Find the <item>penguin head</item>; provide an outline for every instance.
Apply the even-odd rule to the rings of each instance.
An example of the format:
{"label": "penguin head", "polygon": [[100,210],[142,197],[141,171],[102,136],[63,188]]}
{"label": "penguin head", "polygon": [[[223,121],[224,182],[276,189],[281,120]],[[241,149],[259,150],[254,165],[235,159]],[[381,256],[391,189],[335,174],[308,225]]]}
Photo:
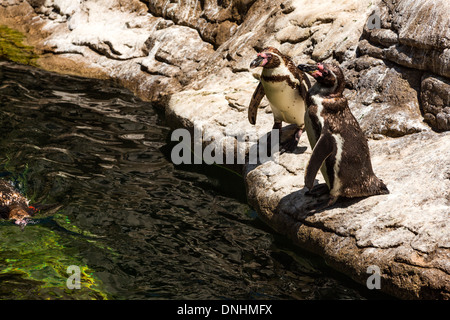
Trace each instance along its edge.
{"label": "penguin head", "polygon": [[270,47],[268,47],[264,49],[259,53],[258,52],[256,59],[253,60],[250,65],[250,68],[262,67],[265,68],[274,68],[278,67],[281,63],[282,59],[281,57],[281,53],[276,48]]}
{"label": "penguin head", "polygon": [[324,63],[317,63],[316,65],[302,64],[297,66],[301,71],[306,72],[312,76],[322,87],[330,88],[331,93],[335,93],[342,92],[344,88],[345,84],[344,77],[343,73],[340,67],[334,64]]}
{"label": "penguin head", "polygon": [[25,226],[28,222],[28,218],[30,218],[31,217],[29,213],[21,207],[16,206],[12,208],[9,213],[9,218],[10,220],[14,220],[15,224],[22,226]]}

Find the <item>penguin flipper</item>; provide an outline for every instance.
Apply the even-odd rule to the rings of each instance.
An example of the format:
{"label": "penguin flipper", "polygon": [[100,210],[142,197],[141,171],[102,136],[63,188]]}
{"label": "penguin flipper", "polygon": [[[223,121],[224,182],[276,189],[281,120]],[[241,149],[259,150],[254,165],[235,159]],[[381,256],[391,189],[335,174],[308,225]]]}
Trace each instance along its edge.
{"label": "penguin flipper", "polygon": [[307,166],[305,173],[305,186],[310,190],[313,188],[314,180],[323,163],[332,153],[335,148],[334,140],[330,134],[322,134],[316,144],[314,148],[310,159]]}
{"label": "penguin flipper", "polygon": [[249,105],[248,112],[248,116],[249,122],[253,125],[257,124],[256,123],[257,111],[261,101],[265,95],[264,87],[260,81],[259,83],[253,94]]}

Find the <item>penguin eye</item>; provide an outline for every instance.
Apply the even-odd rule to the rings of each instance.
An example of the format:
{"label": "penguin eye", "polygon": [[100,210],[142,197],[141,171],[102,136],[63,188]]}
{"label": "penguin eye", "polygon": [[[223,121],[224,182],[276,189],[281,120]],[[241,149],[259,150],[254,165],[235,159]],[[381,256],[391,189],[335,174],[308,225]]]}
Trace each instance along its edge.
{"label": "penguin eye", "polygon": [[264,52],[260,53],[258,53],[257,56],[262,58],[265,59],[270,60],[272,58],[272,54]]}
{"label": "penguin eye", "polygon": [[329,72],[322,63],[318,63],[317,65],[319,72],[320,70],[321,76],[325,76],[328,75]]}

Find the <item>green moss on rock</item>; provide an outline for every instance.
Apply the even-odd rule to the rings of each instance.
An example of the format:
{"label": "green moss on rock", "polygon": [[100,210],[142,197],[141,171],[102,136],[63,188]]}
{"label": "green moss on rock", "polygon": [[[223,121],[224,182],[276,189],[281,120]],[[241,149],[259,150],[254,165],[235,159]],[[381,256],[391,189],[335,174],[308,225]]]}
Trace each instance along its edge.
{"label": "green moss on rock", "polygon": [[25,37],[23,34],[18,31],[3,25],[0,25],[0,60],[7,60],[22,64],[33,65],[37,66],[36,59],[39,57],[33,52],[33,47],[22,44]]}

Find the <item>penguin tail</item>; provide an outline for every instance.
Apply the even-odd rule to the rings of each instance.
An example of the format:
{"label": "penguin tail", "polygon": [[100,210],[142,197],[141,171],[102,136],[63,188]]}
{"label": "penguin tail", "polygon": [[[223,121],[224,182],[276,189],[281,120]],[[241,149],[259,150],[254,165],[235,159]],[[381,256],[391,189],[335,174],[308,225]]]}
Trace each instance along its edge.
{"label": "penguin tail", "polygon": [[379,191],[380,189],[379,193],[380,192],[379,194],[381,195],[386,194],[390,194],[390,192],[385,183],[381,180],[380,179],[380,184]]}
{"label": "penguin tail", "polygon": [[369,193],[370,191],[371,195],[382,195],[389,194],[390,192],[385,183],[380,179],[376,177],[373,178],[375,178],[370,188],[369,189]]}

